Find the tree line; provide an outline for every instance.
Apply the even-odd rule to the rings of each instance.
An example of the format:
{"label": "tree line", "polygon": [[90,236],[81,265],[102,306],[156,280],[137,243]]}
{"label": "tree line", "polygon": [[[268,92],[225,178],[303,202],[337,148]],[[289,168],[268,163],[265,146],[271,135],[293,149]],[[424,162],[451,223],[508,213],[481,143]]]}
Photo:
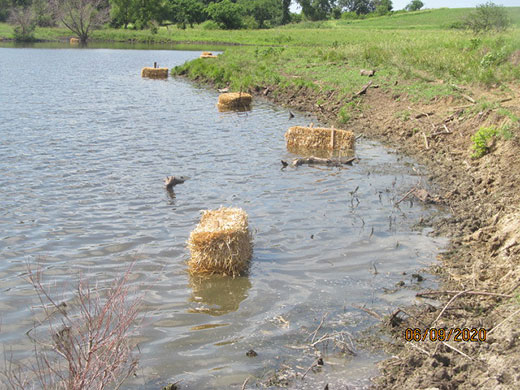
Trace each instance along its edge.
{"label": "tree line", "polygon": [[[12,19],[31,19],[32,24],[43,27],[55,26],[62,21],[63,9],[74,10],[87,9],[103,22],[117,28],[155,29],[161,25],[175,24],[181,28],[207,22],[207,28],[237,29],[242,28],[267,28],[305,20],[323,20],[341,17],[342,13],[351,13],[355,15],[366,15],[372,13],[381,15],[390,12],[393,8],[391,0],[294,0],[302,9],[302,14],[291,14],[290,10],[291,0],[0,0],[0,21],[7,21],[10,14],[17,13]],[[410,10],[420,9],[424,4],[419,0],[413,0],[409,5]]]}

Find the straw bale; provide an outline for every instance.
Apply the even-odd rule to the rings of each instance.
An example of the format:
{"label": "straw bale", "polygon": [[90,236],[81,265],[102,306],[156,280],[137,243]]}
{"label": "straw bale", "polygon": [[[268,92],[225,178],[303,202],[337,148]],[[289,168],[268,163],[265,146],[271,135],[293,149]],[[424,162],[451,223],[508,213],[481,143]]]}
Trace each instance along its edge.
{"label": "straw bale", "polygon": [[69,43],[72,44],[79,44],[79,42],[80,42],[78,38],[71,37]]}
{"label": "straw bale", "polygon": [[218,104],[219,110],[224,110],[228,109],[249,107],[252,101],[252,96],[247,93],[241,92],[239,93],[224,93],[219,95]]}
{"label": "straw bale", "polygon": [[317,128],[309,127],[295,126],[290,128],[289,128],[285,135],[287,146],[288,151],[301,149],[311,151],[315,150],[344,151],[353,150],[355,138],[353,132],[347,130],[324,128]]}
{"label": "straw bale", "polygon": [[141,76],[144,77],[159,79],[168,78],[168,68],[161,68],[145,67],[142,69]]}
{"label": "straw bale", "polygon": [[235,277],[243,273],[248,269],[252,251],[252,242],[248,224],[247,214],[242,209],[221,207],[220,209],[204,211],[199,223],[190,235],[188,245],[191,256],[188,262],[189,269],[192,274],[222,274]]}
{"label": "straw bale", "polygon": [[216,58],[218,57],[211,52],[205,51],[200,55],[200,58]]}

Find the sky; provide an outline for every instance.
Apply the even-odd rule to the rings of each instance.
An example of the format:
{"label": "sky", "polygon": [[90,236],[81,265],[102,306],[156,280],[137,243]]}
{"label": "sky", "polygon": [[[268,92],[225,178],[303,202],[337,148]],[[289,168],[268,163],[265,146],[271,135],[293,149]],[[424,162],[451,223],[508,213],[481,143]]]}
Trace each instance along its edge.
{"label": "sky", "polygon": [[[477,5],[487,2],[489,0],[421,0],[425,4],[424,8],[473,8]],[[493,2],[500,5],[511,7],[516,6],[514,7],[520,6],[520,0],[494,0]],[[411,0],[392,0],[394,10],[400,10],[404,8]],[[291,10],[294,12],[299,12],[299,8],[294,0],[291,6]]]}

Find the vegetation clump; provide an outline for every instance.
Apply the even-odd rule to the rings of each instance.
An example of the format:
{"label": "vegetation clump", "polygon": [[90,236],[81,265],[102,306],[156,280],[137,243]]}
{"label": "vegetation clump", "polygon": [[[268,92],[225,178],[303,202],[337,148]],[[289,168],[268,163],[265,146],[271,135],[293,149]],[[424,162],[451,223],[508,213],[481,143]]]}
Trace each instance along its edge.
{"label": "vegetation clump", "polygon": [[479,33],[493,31],[503,31],[511,26],[511,21],[507,13],[507,10],[502,6],[497,5],[491,1],[483,4],[478,5],[474,11],[466,16],[463,25],[475,33]]}
{"label": "vegetation clump", "polygon": [[495,137],[498,133],[498,129],[493,126],[488,127],[481,127],[471,138],[473,144],[473,148],[474,152],[472,155],[473,158],[479,158],[489,153],[490,146],[489,145],[489,141]]}

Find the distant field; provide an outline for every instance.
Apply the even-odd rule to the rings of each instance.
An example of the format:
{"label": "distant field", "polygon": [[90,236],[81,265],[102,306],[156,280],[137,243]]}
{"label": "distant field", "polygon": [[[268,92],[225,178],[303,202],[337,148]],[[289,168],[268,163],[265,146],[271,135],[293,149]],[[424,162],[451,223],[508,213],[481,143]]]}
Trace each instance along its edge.
{"label": "distant field", "polygon": [[[472,8],[461,8],[455,9],[441,8],[443,9],[424,10],[413,12],[396,13],[388,16],[378,17],[361,20],[340,20],[326,22],[334,26],[346,26],[360,28],[397,29],[428,29],[449,28],[454,24],[458,22],[474,9]],[[512,22],[514,26],[520,27],[520,7],[508,7],[507,9]]]}
{"label": "distant field", "polygon": [[[458,34],[465,33],[449,28],[473,10],[469,8],[452,9],[444,9],[426,10],[411,12],[397,13],[387,16],[370,18],[361,20],[335,20],[320,22],[307,22],[266,30],[234,30],[230,31],[216,30],[205,30],[198,26],[184,30],[179,29],[173,26],[160,28],[158,34],[153,34],[148,30],[105,29],[97,31],[93,34],[93,39],[103,41],[168,42],[216,42],[255,45],[321,45],[359,43],[371,41],[370,34],[356,33],[351,30],[358,30],[369,32],[376,30],[448,30],[452,33]],[[37,28],[35,38],[43,40],[65,39],[74,35],[69,31],[62,28]],[[513,26],[520,27],[520,7],[507,7]],[[4,23],[0,23],[0,37],[7,38],[12,38],[12,27]]]}

